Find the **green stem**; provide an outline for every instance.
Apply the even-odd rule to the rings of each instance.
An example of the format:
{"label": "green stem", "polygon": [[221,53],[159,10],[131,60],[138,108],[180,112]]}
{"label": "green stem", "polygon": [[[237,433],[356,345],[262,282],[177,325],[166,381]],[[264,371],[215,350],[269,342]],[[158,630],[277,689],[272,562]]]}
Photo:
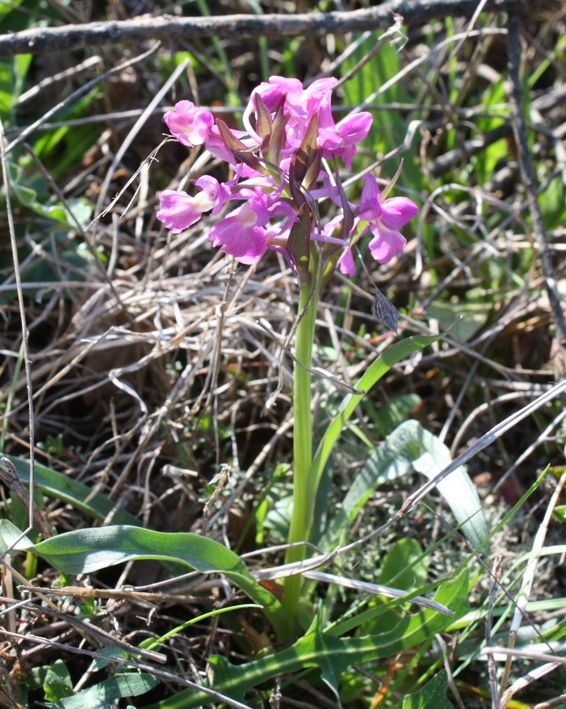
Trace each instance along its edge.
{"label": "green stem", "polygon": [[[312,285],[302,285],[300,291],[300,304],[299,311],[303,315],[297,327],[295,355],[299,363],[295,362],[294,371],[294,434],[293,507],[289,537],[289,544],[308,541],[315,500],[313,495],[309,496],[309,473],[312,462],[312,439],[311,378],[312,353],[318,298],[316,292],[311,297]],[[282,603],[288,615],[290,624],[294,626],[300,597],[301,575],[295,575],[285,579]],[[302,545],[287,550],[285,562],[290,563],[301,561],[306,557],[306,547]]]}

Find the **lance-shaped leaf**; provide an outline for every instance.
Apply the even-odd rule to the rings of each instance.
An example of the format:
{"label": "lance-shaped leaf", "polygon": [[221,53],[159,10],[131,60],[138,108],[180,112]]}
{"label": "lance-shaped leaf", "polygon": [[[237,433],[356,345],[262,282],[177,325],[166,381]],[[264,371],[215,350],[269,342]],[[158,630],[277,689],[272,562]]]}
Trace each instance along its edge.
{"label": "lance-shaped leaf", "polygon": [[[255,602],[262,606],[274,628],[279,639],[286,639],[289,635],[289,627],[286,613],[277,599],[257,582],[238,555],[214,540],[192,533],[164,533],[126,525],[118,525],[106,527],[76,530],[59,535],[34,545],[27,538],[21,539],[15,548],[33,552],[42,557],[55,568],[67,574],[89,573],[121,563],[135,560],[152,559],[167,563],[173,562],[183,564],[203,573],[221,573],[228,578]],[[3,519],[0,523],[0,548],[13,546],[19,536],[19,530]]]}
{"label": "lance-shaped leaf", "polygon": [[264,168],[256,156],[252,153],[250,148],[232,134],[228,126],[221,119],[217,119],[216,123],[223,140],[226,146],[234,155],[236,159],[244,163],[253,169],[259,172],[263,172]]}
{"label": "lance-shaped leaf", "polygon": [[[376,449],[359,472],[352,483],[338,513],[330,525],[320,545],[322,549],[331,548],[340,535],[342,530],[348,528],[371,495],[378,486],[388,484],[410,474],[415,470],[423,474],[429,479],[433,477],[451,462],[450,450],[436,437],[424,428],[415,420],[407,420],[396,428]],[[438,484],[437,488],[450,507],[464,534],[474,546],[479,546],[490,534],[476,489],[464,468],[460,467],[444,480]]]}
{"label": "lance-shaped leaf", "polygon": [[[339,678],[350,667],[380,658],[388,657],[430,640],[438,633],[443,631],[454,620],[433,611],[421,610],[418,614],[404,616],[395,628],[381,634],[362,637],[338,637],[325,632],[321,626],[321,618],[317,617],[308,632],[291,647],[275,654],[268,655],[243,665],[233,666],[223,657],[214,656],[209,659],[214,672],[214,689],[237,701],[243,701],[247,691],[274,677],[296,672],[303,672],[306,667],[319,667],[323,681],[333,690],[340,707]],[[449,606],[459,618],[468,610],[467,593],[468,576],[465,572],[456,578],[443,582],[435,596],[435,600]],[[195,709],[206,704],[209,699],[205,693],[190,689],[153,705],[147,709]]]}
{"label": "lance-shaped leaf", "polygon": [[[47,495],[71,505],[87,515],[101,521],[112,514],[113,521],[120,524],[136,525],[141,524],[135,516],[122,509],[118,509],[115,502],[99,493],[93,495],[91,490],[88,486],[65,475],[36,462],[34,466],[35,475],[34,480],[34,485]],[[14,456],[6,455],[16,469],[20,481],[25,484],[29,484],[30,474],[30,465],[29,461]]]}
{"label": "lance-shaped leaf", "polygon": [[435,342],[443,337],[446,333],[436,336],[413,336],[395,344],[389,348],[376,360],[369,367],[359,381],[355,383],[355,390],[361,393],[347,395],[340,405],[338,412],[327,428],[319,445],[309,473],[309,494],[315,496],[325,466],[336,444],[337,439],[363,397],[387,372],[393,366],[403,359],[426,346]]}
{"label": "lance-shaped leaf", "polygon": [[310,211],[307,202],[303,203],[298,212],[299,220],[292,225],[287,244],[287,250],[294,264],[301,283],[304,284],[308,283],[309,277],[310,245],[311,223]]}

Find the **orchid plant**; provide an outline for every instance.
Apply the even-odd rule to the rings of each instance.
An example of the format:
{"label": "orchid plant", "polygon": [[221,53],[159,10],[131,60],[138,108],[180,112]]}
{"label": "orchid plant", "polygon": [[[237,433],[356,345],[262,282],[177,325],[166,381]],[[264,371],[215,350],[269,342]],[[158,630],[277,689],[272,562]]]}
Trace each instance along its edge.
{"label": "orchid plant", "polygon": [[[258,262],[269,249],[281,255],[298,278],[300,296],[295,345],[294,396],[293,507],[286,563],[304,560],[311,527],[320,473],[314,464],[311,397],[312,359],[316,313],[321,291],[337,267],[344,275],[355,276],[357,255],[362,237],[370,231],[369,251],[372,258],[384,265],[402,251],[406,241],[399,230],[418,214],[418,207],[407,197],[387,197],[393,183],[382,193],[373,174],[365,174],[359,205],[349,202],[340,176],[341,164],[350,170],[359,143],[369,134],[373,116],[367,112],[354,113],[335,123],[330,102],[337,78],[321,78],[306,87],[297,79],[274,76],[254,89],[243,115],[244,131],[234,130],[210,112],[184,99],[163,117],[174,138],[187,147],[201,146],[232,166],[232,178],[222,183],[208,175],[195,180],[191,192],[167,190],[161,194],[157,218],[173,232],[180,232],[195,224],[205,212],[221,217],[208,231],[211,243],[247,266]],[[287,577],[282,601],[290,619],[296,618],[300,595],[301,576]],[[333,201],[335,214],[325,222],[322,201]]]}

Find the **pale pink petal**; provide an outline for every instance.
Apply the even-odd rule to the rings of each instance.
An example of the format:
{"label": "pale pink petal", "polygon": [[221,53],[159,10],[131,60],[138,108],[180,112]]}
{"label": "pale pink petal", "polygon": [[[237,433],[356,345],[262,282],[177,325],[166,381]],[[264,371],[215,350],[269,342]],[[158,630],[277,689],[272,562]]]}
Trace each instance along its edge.
{"label": "pale pink petal", "polygon": [[381,204],[381,194],[375,177],[369,172],[365,177],[360,202],[359,215],[361,220],[370,221],[378,219],[381,215],[382,211]]}
{"label": "pale pink petal", "polygon": [[402,252],[407,240],[397,231],[391,231],[384,228],[375,226],[373,223],[370,228],[375,237],[370,241],[369,246],[370,251],[373,258],[380,263],[384,264],[389,262],[396,255]]}
{"label": "pale pink petal", "polygon": [[347,247],[338,261],[337,265],[341,273],[345,275],[354,276],[356,275],[356,267],[351,247]]}
{"label": "pale pink petal", "polygon": [[215,247],[221,246],[224,252],[232,255],[240,262],[248,265],[258,262],[267,249],[265,228],[257,226],[258,216],[247,203],[218,223],[210,230],[209,237]]}

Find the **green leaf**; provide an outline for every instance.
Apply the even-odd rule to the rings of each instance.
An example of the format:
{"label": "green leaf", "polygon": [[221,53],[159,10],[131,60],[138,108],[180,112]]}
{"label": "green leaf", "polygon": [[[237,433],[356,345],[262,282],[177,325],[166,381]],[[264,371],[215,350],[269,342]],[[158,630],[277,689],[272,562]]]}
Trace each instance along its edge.
{"label": "green leaf", "polygon": [[329,425],[319,445],[309,473],[309,489],[307,494],[310,499],[315,499],[317,489],[324,469],[338,438],[352,414],[365,395],[395,364],[428,345],[437,341],[443,337],[445,333],[437,336],[414,336],[401,341],[388,348],[377,360],[372,363],[354,387],[361,393],[347,395],[339,408],[338,413]]}
{"label": "green leaf", "polygon": [[394,430],[399,425],[408,419],[413,409],[420,405],[422,401],[420,395],[413,393],[401,394],[383,405],[377,410],[373,409],[372,402],[368,401],[364,402],[364,407],[376,426],[380,436],[384,438]]}
{"label": "green leaf", "polygon": [[446,671],[442,670],[429,681],[423,688],[416,692],[408,695],[404,699],[402,709],[453,709],[453,705],[446,699],[447,679]]}
{"label": "green leaf", "polygon": [[484,302],[472,302],[460,301],[456,303],[438,300],[434,300],[427,308],[427,314],[432,318],[437,319],[441,328],[446,328],[454,321],[455,316],[461,316],[460,320],[455,324],[451,332],[451,337],[460,342],[466,342],[476,335],[481,328],[485,326],[492,311],[493,307],[492,303]]}
{"label": "green leaf", "polygon": [[147,673],[141,673],[127,672],[129,673],[118,674],[113,677],[85,690],[79,692],[54,704],[52,709],[106,709],[114,702],[122,698],[128,698],[145,694],[159,684],[159,679]]}
{"label": "green leaf", "polygon": [[72,574],[90,573],[99,569],[134,560],[150,559],[184,564],[202,573],[222,573],[231,580],[255,602],[262,606],[273,625],[279,638],[287,638],[289,631],[286,614],[278,600],[258,583],[239,556],[214,540],[191,533],[165,533],[124,525],[118,525],[101,528],[76,530],[43,541],[29,548],[63,573]]}
{"label": "green leaf", "polygon": [[43,686],[46,701],[55,702],[66,697],[73,695],[73,683],[69,671],[62,659],[56,659],[54,663],[48,667]]}
{"label": "green leaf", "polygon": [[[428,574],[427,565],[427,559],[416,539],[403,538],[395,542],[383,559],[379,576],[379,584],[388,585],[408,592],[426,583]],[[391,608],[388,603],[384,605],[383,598],[378,596],[369,600],[367,612],[374,611],[374,616],[371,621],[366,621],[359,629],[358,634],[366,635],[394,628],[398,621],[398,606]]]}
{"label": "green leaf", "polygon": [[[436,437],[425,429],[415,420],[409,420],[399,426],[373,453],[354,480],[343,502],[342,509],[330,526],[325,538],[325,549],[333,541],[344,527],[355,517],[376,488],[383,483],[394,481],[416,470],[431,479],[452,461],[448,448]],[[477,546],[490,536],[477,492],[464,467],[462,466],[438,484],[437,488],[450,507],[463,532],[472,544]]]}
{"label": "green leaf", "polygon": [[397,541],[384,557],[378,582],[384,585],[394,585],[397,589],[408,590],[418,584],[425,583],[427,578],[427,564],[420,545],[417,540],[409,538],[402,538]]}
{"label": "green leaf", "polygon": [[[256,686],[279,675],[302,671],[308,667],[320,667],[322,679],[335,691],[339,704],[338,682],[343,672],[353,665],[372,661],[398,653],[426,641],[445,629],[452,621],[447,617],[433,611],[425,610],[413,615],[406,615],[392,631],[378,635],[359,638],[351,637],[341,638],[324,632],[320,626],[320,616],[316,618],[308,632],[290,648],[275,654],[266,656],[243,665],[233,666],[224,657],[212,656],[210,662],[214,670],[214,690],[237,701],[243,701],[246,692]],[[450,606],[459,616],[467,611],[467,574],[463,573],[455,579],[443,583],[434,600]],[[186,690],[173,697],[153,705],[148,709],[194,709],[206,704],[209,699],[205,693],[192,690]]]}
{"label": "green leaf", "polygon": [[309,277],[310,247],[311,222],[309,209],[307,204],[303,203],[298,212],[298,221],[293,224],[288,237],[287,250],[294,264],[301,283],[308,283]]}
{"label": "green leaf", "polygon": [[[116,512],[112,516],[113,521],[119,524],[137,525],[141,524],[133,515],[122,509],[116,510],[116,503],[99,493],[91,497],[91,490],[88,486],[36,462],[34,466],[35,474],[34,483],[44,494],[69,504],[91,517],[101,521],[107,518],[111,513]],[[29,461],[12,456],[6,455],[15,467],[21,482],[27,484],[29,483]]]}

